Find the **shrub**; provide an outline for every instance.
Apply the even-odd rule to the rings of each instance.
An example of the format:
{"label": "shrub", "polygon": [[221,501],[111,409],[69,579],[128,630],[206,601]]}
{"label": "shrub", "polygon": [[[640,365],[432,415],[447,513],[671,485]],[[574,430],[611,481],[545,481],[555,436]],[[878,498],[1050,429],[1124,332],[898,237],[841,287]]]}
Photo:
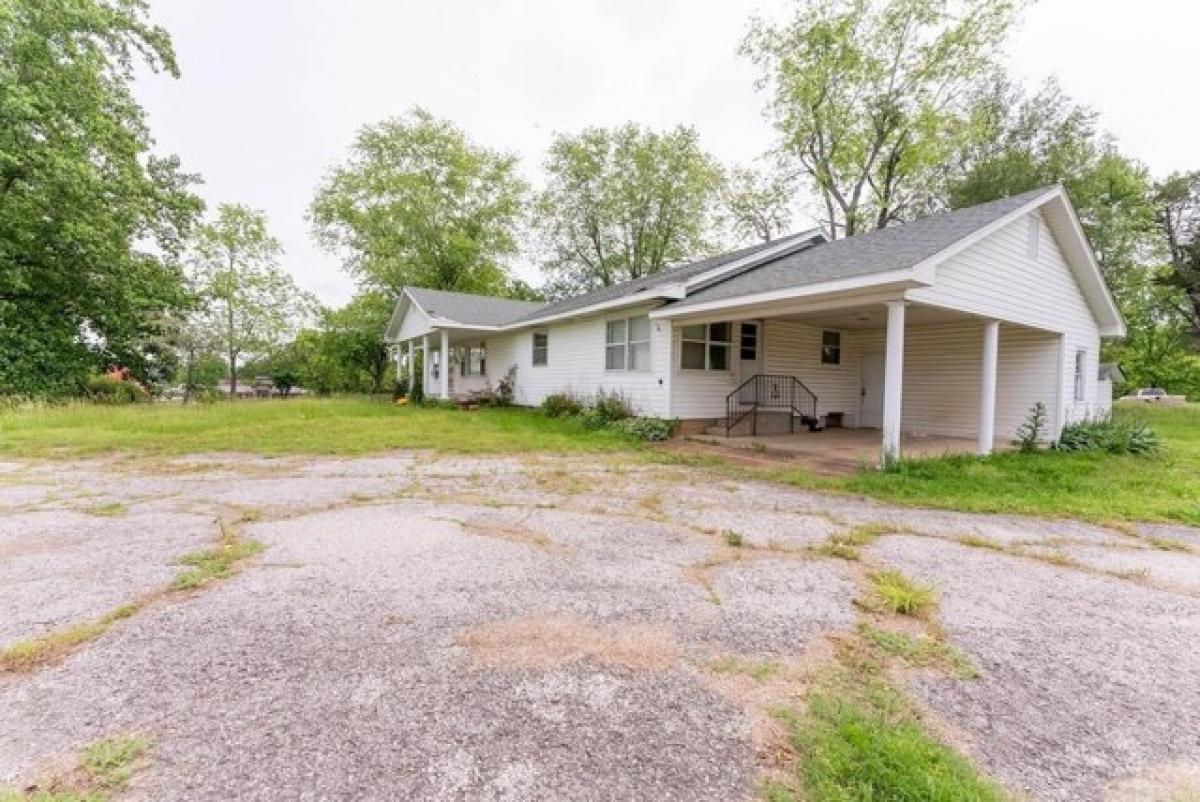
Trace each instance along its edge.
{"label": "shrub", "polygon": [[548,417],[562,418],[580,415],[584,410],[584,404],[579,398],[570,393],[557,393],[546,396],[541,405],[542,410]]}
{"label": "shrub", "polygon": [[1109,419],[1090,419],[1069,424],[1064,427],[1058,440],[1052,445],[1055,450],[1066,452],[1079,452],[1102,451],[1113,454],[1124,454],[1147,455],[1156,453],[1162,448],[1158,436],[1145,422],[1139,421],[1120,422]]}
{"label": "shrub", "polygon": [[613,422],[608,425],[614,429],[649,442],[661,442],[669,439],[678,425],[678,421],[643,417],[634,417]]}
{"label": "shrub", "polygon": [[631,405],[623,395],[618,392],[607,392],[600,389],[590,405],[590,410],[598,420],[602,420],[604,425],[634,417]]}
{"label": "shrub", "polygon": [[1016,431],[1016,436],[1013,442],[1018,445],[1021,451],[1027,453],[1036,451],[1046,424],[1046,409],[1044,404],[1039,401],[1033,405],[1027,418]]}
{"label": "shrub", "polygon": [[504,376],[499,382],[497,386],[493,403],[499,406],[510,406],[514,403],[515,397],[517,366],[513,363]]}
{"label": "shrub", "polygon": [[436,409],[457,410],[461,409],[460,405],[455,401],[451,399],[444,399],[434,396],[424,397],[418,402],[423,408]]}
{"label": "shrub", "polygon": [[123,404],[140,403],[149,401],[149,393],[138,383],[132,379],[120,377],[116,374],[110,373],[89,377],[87,385],[88,396],[94,403],[109,404]]}

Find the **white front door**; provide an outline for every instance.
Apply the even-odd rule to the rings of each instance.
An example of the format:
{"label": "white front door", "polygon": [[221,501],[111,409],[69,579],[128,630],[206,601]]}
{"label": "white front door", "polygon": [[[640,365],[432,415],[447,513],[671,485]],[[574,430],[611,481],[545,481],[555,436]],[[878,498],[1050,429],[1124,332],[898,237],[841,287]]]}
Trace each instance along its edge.
{"label": "white front door", "polygon": [[883,394],[885,371],[884,353],[867,353],[861,357],[860,400],[858,427],[880,428],[882,422]]}
{"label": "white front door", "polygon": [[739,323],[739,344],[738,379],[740,384],[754,376],[762,373],[763,357],[763,329],[761,323],[757,321],[748,321]]}

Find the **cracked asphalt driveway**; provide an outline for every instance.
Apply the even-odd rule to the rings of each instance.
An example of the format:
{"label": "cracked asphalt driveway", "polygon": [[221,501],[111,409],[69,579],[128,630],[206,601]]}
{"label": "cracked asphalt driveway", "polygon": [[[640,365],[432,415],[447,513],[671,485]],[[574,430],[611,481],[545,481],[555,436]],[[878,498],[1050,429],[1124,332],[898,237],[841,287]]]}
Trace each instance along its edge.
{"label": "cracked asphalt driveway", "polygon": [[[764,776],[785,771],[768,710],[778,704],[801,707],[806,675],[827,659],[829,636],[855,631],[862,564],[823,557],[810,547],[860,523],[891,530],[866,550],[866,563],[898,567],[938,587],[940,620],[950,640],[982,669],[982,678],[963,681],[925,670],[905,676],[907,690],[959,749],[1016,794],[1039,800],[1173,799],[1200,771],[1200,558],[1192,551],[1155,549],[1151,538],[1076,523],[915,510],[716,477],[688,469],[621,462],[619,457],[478,459],[401,453],[362,459],[264,459],[225,455],[151,463],[110,460],[8,464],[0,475],[0,645],[51,633],[146,596],[170,581],[177,555],[212,545],[221,522],[235,519],[266,549],[233,576],[193,593],[161,597],[59,661],[31,672],[0,674],[0,787],[35,781],[97,737],[133,730],[153,740],[151,759],[122,798],[152,800],[390,799],[469,800],[750,799]],[[713,668],[730,659],[776,660],[794,668],[770,693],[755,692]],[[1197,549],[1196,533],[1180,529],[1175,539]],[[741,549],[725,544],[726,529],[744,535]]]}

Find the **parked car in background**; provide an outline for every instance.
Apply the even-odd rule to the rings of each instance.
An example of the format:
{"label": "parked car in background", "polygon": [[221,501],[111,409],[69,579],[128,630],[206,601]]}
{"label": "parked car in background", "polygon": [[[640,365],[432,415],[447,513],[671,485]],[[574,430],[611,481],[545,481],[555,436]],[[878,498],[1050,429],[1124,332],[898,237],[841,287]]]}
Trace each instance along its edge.
{"label": "parked car in background", "polygon": [[1170,395],[1160,388],[1140,388],[1136,392],[1119,398],[1119,402],[1140,403],[1149,403],[1171,405],[1180,405],[1186,403],[1186,397],[1179,395]]}

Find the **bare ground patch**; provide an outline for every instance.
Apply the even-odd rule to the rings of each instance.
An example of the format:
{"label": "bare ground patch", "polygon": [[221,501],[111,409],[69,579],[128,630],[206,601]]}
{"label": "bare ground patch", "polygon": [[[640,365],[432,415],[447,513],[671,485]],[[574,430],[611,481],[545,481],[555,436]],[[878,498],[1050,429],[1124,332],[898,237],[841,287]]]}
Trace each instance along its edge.
{"label": "bare ground patch", "polygon": [[660,628],[636,624],[599,627],[575,616],[528,616],[486,624],[460,633],[457,643],[469,650],[477,662],[485,665],[546,670],[588,658],[609,665],[640,671],[661,671],[669,668],[679,659],[679,649],[670,633]]}

